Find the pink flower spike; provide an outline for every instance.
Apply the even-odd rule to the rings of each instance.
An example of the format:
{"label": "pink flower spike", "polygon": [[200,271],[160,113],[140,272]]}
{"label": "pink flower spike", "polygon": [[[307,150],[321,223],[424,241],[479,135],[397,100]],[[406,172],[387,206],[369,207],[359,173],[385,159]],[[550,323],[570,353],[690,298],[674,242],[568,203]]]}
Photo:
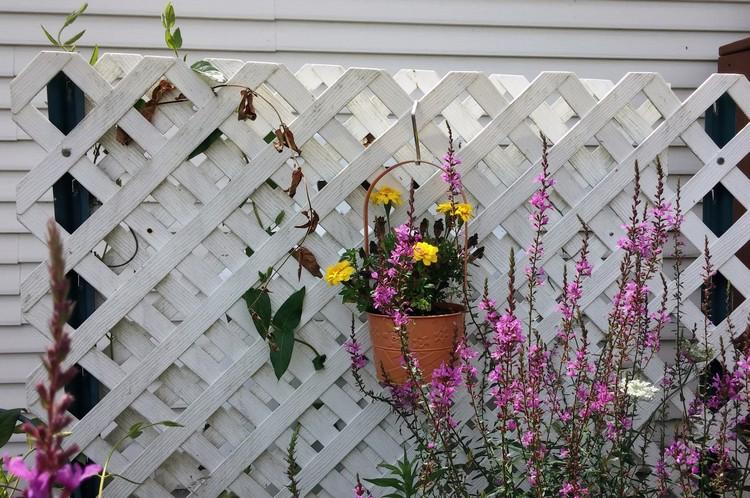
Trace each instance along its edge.
{"label": "pink flower spike", "polygon": [[73,463],[62,467],[56,474],[56,482],[64,487],[67,491],[72,491],[78,488],[83,481],[100,473],[102,469],[98,464],[90,464],[83,467],[78,464]]}

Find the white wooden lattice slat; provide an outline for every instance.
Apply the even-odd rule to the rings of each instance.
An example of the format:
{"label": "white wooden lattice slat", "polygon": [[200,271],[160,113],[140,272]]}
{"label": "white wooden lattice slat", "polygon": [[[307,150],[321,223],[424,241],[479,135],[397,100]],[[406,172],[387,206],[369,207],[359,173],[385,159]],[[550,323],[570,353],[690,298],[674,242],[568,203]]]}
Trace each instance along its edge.
{"label": "white wooden lattice slat", "polygon": [[[292,266],[282,268],[273,284],[275,306],[299,284],[308,288],[299,335],[329,356],[324,371],[314,372],[308,351],[298,347],[288,372],[277,382],[267,361],[268,347],[258,338],[241,297],[260,271],[278,262],[301,237],[304,203],[265,183],[285,184],[289,177],[288,151],[280,154],[262,140],[278,121],[273,111],[259,103],[256,122],[236,121],[237,91],[214,91],[180,60],[106,53],[93,69],[76,54],[42,52],[11,84],[13,118],[47,153],[18,186],[18,219],[42,240],[46,216],[38,201],[64,172],[69,172],[103,204],[88,221],[65,238],[68,265],[95,287],[103,302],[75,332],[70,362],[78,362],[107,388],[107,394],[90,413],[76,422],[66,444],[78,444],[93,459],[102,460],[132,421],[174,419],[184,428],[154,429],[113,455],[112,470],[134,481],[115,480],[108,486],[107,496],[169,496],[179,489],[212,498],[229,488],[240,496],[284,496],[283,453],[296,420],[301,423],[299,480],[305,496],[338,496],[349,492],[355,473],[374,472],[376,463],[400,456],[397,420],[381,405],[366,403],[353,385],[342,343],[349,332],[351,309],[341,304],[336,291],[304,271],[300,283]],[[682,102],[655,73],[628,73],[618,82],[580,79],[568,72],[543,73],[530,82],[521,76],[457,72],[440,77],[432,71],[403,70],[392,76],[383,70],[307,65],[295,75],[282,65],[217,59],[212,61],[235,84],[252,87],[273,102],[296,135],[310,184],[325,181],[325,187],[311,190],[312,201],[321,218],[320,229],[305,242],[323,266],[336,262],[340,249],[361,243],[362,183],[390,163],[414,157],[409,111],[416,98],[423,157],[440,158],[447,144],[444,120],[448,120],[462,146],[459,152],[465,184],[478,213],[471,225],[488,251],[471,275],[476,286],[490,278],[492,296],[501,298],[507,281],[507,254],[515,248],[521,266],[530,237],[527,200],[535,188],[530,180],[540,171],[541,131],[551,139],[550,168],[558,182],[553,197],[556,209],[544,238],[549,284],[539,292],[540,332],[549,340],[554,332],[565,254],[575,255],[579,240],[578,215],[593,228],[592,250],[600,257],[581,300],[596,337],[606,328],[606,314],[621,254],[615,243],[628,216],[635,160],[642,171],[644,199],[654,200],[654,158],[668,165],[670,146],[680,140],[704,166],[682,186],[682,207],[687,210],[682,236],[699,251],[706,236],[716,265],[744,297],[750,294],[750,272],[734,254],[749,241],[750,215],[745,215],[720,237],[713,235],[695,211],[704,196],[720,181],[747,207],[750,182],[735,166],[750,151],[750,131],[746,127],[721,149],[704,133],[697,119],[725,91],[744,109],[750,109],[750,83],[736,75],[714,75]],[[65,137],[33,105],[34,96],[61,70],[86,93],[89,108],[86,118]],[[22,307],[27,320],[45,334],[49,307],[46,298],[46,269],[42,263],[22,283]],[[388,180],[405,192],[411,174],[418,182],[417,213],[426,213],[445,193],[438,173],[417,167]],[[152,125],[131,106],[163,78],[169,79],[190,102],[160,107]],[[689,296],[700,288],[700,261],[694,261],[683,274],[685,323],[688,327],[701,316]],[[276,234],[268,236],[245,201],[252,198],[265,225],[282,209],[288,215]],[[199,157],[186,161],[188,154],[217,127],[224,135]],[[138,253],[125,268],[108,268],[93,252],[109,245],[108,263],[126,260],[136,249]],[[29,380],[30,408],[42,416],[33,384],[44,376],[38,369]],[[645,375],[658,382],[665,364],[659,358]],[[134,139],[127,147],[115,141],[115,124]],[[88,148],[98,141],[107,153],[96,163]],[[357,323],[357,337],[369,348],[366,325]],[[724,322],[713,329],[713,342],[729,330]],[[746,299],[732,315],[737,320],[750,306]],[[660,301],[659,285],[653,285],[652,306]],[[368,133],[377,139],[365,148],[361,142]],[[464,421],[470,413],[462,406],[458,417]],[[256,251],[249,259],[243,252],[247,245]],[[113,356],[107,356],[111,332]],[[644,418],[656,406],[644,406]]]}

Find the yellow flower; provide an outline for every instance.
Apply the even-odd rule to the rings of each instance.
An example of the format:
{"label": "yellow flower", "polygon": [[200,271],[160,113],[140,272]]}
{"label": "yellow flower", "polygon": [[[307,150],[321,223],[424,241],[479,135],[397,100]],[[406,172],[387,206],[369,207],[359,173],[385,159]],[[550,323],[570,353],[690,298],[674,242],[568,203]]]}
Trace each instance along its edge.
{"label": "yellow flower", "polygon": [[465,203],[457,203],[453,205],[449,202],[437,204],[437,212],[440,213],[451,215],[458,217],[463,221],[466,222],[472,217],[473,213],[473,206],[469,204]]}
{"label": "yellow flower", "polygon": [[375,204],[380,204],[387,205],[389,204],[397,206],[401,205],[402,203],[401,193],[397,190],[389,186],[385,186],[380,189],[374,192],[371,196],[371,202]]}
{"label": "yellow flower", "polygon": [[437,211],[438,213],[449,214],[452,212],[452,204],[449,202],[444,202],[446,203],[441,203],[437,205]]}
{"label": "yellow flower", "polygon": [[429,266],[433,263],[436,263],[438,259],[438,247],[437,247],[425,242],[418,242],[414,245],[413,252],[413,259],[417,262],[422,262],[425,266]]}
{"label": "yellow flower", "polygon": [[455,204],[455,208],[453,212],[454,215],[462,219],[462,221],[466,222],[472,217],[473,213],[473,208],[470,204],[464,203]]}
{"label": "yellow flower", "polygon": [[325,274],[324,279],[330,287],[350,280],[355,271],[355,270],[349,261],[344,260],[328,267]]}

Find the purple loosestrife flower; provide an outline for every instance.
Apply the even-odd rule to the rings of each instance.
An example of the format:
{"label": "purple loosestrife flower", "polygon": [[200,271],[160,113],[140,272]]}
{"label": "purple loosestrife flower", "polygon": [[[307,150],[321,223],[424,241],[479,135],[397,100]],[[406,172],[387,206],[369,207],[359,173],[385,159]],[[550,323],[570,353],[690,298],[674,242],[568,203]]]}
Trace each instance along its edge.
{"label": "purple loosestrife flower", "polygon": [[431,382],[427,397],[431,409],[435,415],[441,431],[456,427],[457,423],[451,415],[451,409],[455,393],[461,383],[461,366],[452,366],[442,363],[438,368],[433,371]]}
{"label": "purple loosestrife flower", "polygon": [[34,442],[36,452],[34,466],[29,468],[21,457],[4,458],[4,466],[9,473],[26,482],[27,486],[24,492],[25,498],[48,498],[52,496],[52,486],[57,485],[63,486],[58,498],[68,498],[83,480],[100,472],[101,467],[97,465],[89,465],[82,469],[77,463],[69,463],[70,458],[80,451],[75,445],[63,449],[63,432],[72,420],[66,412],[73,401],[73,397],[66,393],[58,397],[58,393],[76,374],[76,368],[64,366],[71,347],[71,338],[65,330],[66,323],[74,304],[66,298],[69,285],[65,275],[65,265],[62,242],[53,219],[48,224],[48,244],[50,255],[49,270],[53,312],[49,325],[52,342],[41,359],[48,375],[47,384],[41,383],[36,386],[42,404],[47,410],[47,423],[36,425],[26,422],[22,428]]}
{"label": "purple loosestrife flower", "polygon": [[366,357],[362,354],[362,350],[360,344],[353,338],[352,338],[344,343],[345,350],[349,353],[351,360],[352,368],[359,370],[367,365],[368,361]]}
{"label": "purple loosestrife flower", "polygon": [[549,195],[550,189],[555,185],[555,180],[551,178],[548,168],[547,153],[547,143],[545,138],[543,142],[542,172],[536,177],[534,181],[539,184],[539,188],[532,196],[529,201],[533,209],[529,217],[533,228],[536,233],[534,238],[527,251],[528,263],[524,270],[532,288],[535,286],[543,285],[545,277],[544,269],[539,266],[539,262],[544,253],[541,237],[542,232],[549,221],[549,216],[545,213],[552,208]]}
{"label": "purple loosestrife flower", "polygon": [[700,462],[700,456],[698,451],[694,448],[690,447],[687,443],[680,439],[677,439],[670,444],[665,450],[665,455],[673,460],[675,469],[679,470],[684,469],[693,474],[698,474],[700,470],[699,466]]}
{"label": "purple loosestrife flower", "polygon": [[584,498],[589,496],[589,492],[587,488],[580,483],[565,482],[561,488],[559,493],[561,497],[570,498]]}
{"label": "purple loosestrife flower", "polygon": [[356,485],[353,490],[354,494],[354,498],[373,498],[372,494],[365,488],[361,482],[358,473],[356,479]]}
{"label": "purple loosestrife flower", "polygon": [[441,174],[441,178],[449,187],[451,199],[454,196],[459,194],[463,188],[460,174],[456,170],[456,166],[460,165],[461,161],[455,155],[455,151],[453,147],[452,130],[448,126],[449,138],[449,145],[447,153],[443,158],[443,173]]}
{"label": "purple loosestrife flower", "polygon": [[419,400],[419,387],[411,377],[408,377],[405,383],[399,385],[393,384],[386,385],[389,391],[390,397],[395,407],[402,410],[412,410],[416,407]]}

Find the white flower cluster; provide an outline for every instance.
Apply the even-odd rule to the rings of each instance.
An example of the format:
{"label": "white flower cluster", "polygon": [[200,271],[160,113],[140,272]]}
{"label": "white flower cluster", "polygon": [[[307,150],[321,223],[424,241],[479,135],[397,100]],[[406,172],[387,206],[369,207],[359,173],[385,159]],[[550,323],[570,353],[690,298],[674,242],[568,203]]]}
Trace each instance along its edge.
{"label": "white flower cluster", "polygon": [[628,395],[638,399],[651,400],[660,390],[649,382],[638,379],[628,380],[624,378],[620,382],[620,388]]}

